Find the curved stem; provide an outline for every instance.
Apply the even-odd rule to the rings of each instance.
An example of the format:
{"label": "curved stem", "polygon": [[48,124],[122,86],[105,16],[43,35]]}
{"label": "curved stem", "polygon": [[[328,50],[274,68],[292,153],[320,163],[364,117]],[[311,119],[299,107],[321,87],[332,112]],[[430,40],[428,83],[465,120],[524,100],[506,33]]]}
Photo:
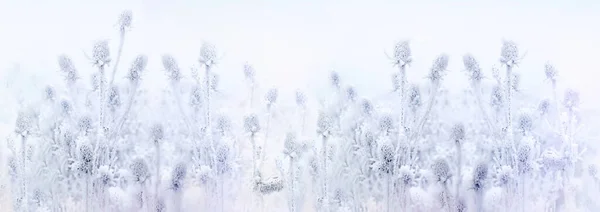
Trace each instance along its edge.
{"label": "curved stem", "polygon": [[437,95],[437,93],[439,89],[439,85],[436,83],[433,84],[433,89],[432,93],[430,97],[429,104],[420,122],[419,123],[415,132],[412,136],[413,140],[421,133],[421,131],[429,117],[430,111],[431,113],[432,108],[435,103],[435,99]]}
{"label": "curved stem", "polygon": [[111,76],[110,82],[109,85],[112,86],[114,81],[115,75],[119,65],[124,43],[125,33],[126,32],[122,31],[120,37],[120,41],[119,45],[116,59]]}

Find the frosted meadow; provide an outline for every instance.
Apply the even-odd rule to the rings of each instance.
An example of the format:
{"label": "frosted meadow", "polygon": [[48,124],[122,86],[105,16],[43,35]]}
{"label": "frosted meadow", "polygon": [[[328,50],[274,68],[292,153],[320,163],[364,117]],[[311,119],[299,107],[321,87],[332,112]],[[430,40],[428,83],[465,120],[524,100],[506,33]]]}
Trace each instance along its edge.
{"label": "frosted meadow", "polygon": [[[136,30],[137,16],[129,9],[112,19],[117,37],[97,40],[84,50],[82,61],[68,54],[56,55],[50,71],[60,79],[43,85],[31,95],[10,95],[14,111],[7,125],[2,125],[4,136],[0,143],[0,211],[200,211],[385,211],[600,211],[600,176],[598,172],[597,143],[591,112],[581,109],[586,101],[580,91],[561,80],[568,70],[559,69],[550,61],[534,65],[535,69],[524,70],[520,65],[528,60],[528,55],[517,40],[503,39],[497,41],[496,56],[486,66],[476,54],[449,55],[439,48],[439,54],[431,58],[417,58],[418,47],[410,39],[398,40],[384,51],[373,53],[385,59],[393,70],[381,84],[385,89],[381,94],[367,95],[341,70],[321,70],[314,78],[320,78],[318,92],[304,88],[285,90],[261,82],[261,71],[250,60],[232,69],[222,66],[234,52],[224,52],[214,43],[202,41],[194,55],[181,59],[170,53],[161,53],[160,57],[152,58],[143,53],[130,58],[121,56],[128,50],[128,35]],[[160,76],[165,86],[157,91],[147,79],[150,74]],[[464,86],[460,88],[452,84],[449,74],[463,78]],[[7,81],[3,93],[17,87]],[[525,71],[540,73],[526,80]],[[528,82],[535,82],[536,89],[529,89]],[[156,69],[149,67],[149,63],[159,64]]]}

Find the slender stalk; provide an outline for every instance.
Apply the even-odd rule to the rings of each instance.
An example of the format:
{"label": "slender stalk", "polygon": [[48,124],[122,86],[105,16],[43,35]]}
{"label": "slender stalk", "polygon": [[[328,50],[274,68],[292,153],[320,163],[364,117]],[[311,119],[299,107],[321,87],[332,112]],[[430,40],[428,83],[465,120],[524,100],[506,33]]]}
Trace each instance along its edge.
{"label": "slender stalk", "polygon": [[296,212],[295,199],[296,195],[295,194],[295,185],[294,158],[290,157],[289,164],[289,171],[290,177],[289,175],[290,181],[290,212]]}
{"label": "slender stalk", "polygon": [[27,136],[23,135],[21,137],[21,147],[22,167],[21,179],[22,199],[22,207],[24,211],[28,211],[27,181],[27,170],[26,163],[27,165],[26,150],[26,144]]}
{"label": "slender stalk", "polygon": [[121,31],[120,37],[120,41],[118,49],[117,55],[111,76],[109,86],[112,86],[114,81],[116,72],[118,68],[118,66],[120,62],[121,57],[124,43],[125,35],[125,31]]}
{"label": "slender stalk", "polygon": [[391,178],[390,174],[386,174],[386,211],[389,212],[391,211],[390,207],[391,203],[391,193],[390,189],[391,185]]}
{"label": "slender stalk", "polygon": [[327,180],[328,182],[328,176],[327,172],[328,168],[327,163],[327,142],[328,138],[327,136],[323,136],[322,141],[322,148],[323,166],[322,170],[323,176],[323,189],[323,207],[325,212],[328,212],[329,208],[328,195],[328,185]]}
{"label": "slender stalk", "polygon": [[160,145],[158,141],[155,141],[156,153],[156,173],[155,192],[155,200],[157,204],[159,200],[159,188],[161,177],[160,173],[161,163],[161,156]]}

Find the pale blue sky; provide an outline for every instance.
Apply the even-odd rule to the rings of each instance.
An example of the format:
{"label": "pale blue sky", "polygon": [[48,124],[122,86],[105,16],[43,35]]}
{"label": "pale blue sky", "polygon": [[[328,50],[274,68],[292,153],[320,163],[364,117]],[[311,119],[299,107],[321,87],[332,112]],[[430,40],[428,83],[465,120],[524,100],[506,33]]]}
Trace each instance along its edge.
{"label": "pale blue sky", "polygon": [[[600,91],[596,74],[600,71],[597,64],[600,46],[600,3],[596,1],[524,1],[446,1],[357,1],[260,1],[210,1],[111,0],[95,1],[58,0],[50,1],[0,0],[0,64],[3,72],[15,62],[20,63],[23,70],[40,76],[55,75],[56,55],[66,53],[77,59],[80,69],[87,68],[81,53],[83,49],[89,49],[95,39],[111,38],[115,40],[111,44],[116,49],[118,35],[115,26],[116,17],[124,8],[134,11],[134,29],[128,36],[122,65],[125,69],[137,53],[149,54],[151,78],[146,85],[151,86],[159,81],[161,67],[160,54],[172,52],[179,60],[182,67],[187,68],[195,61],[202,40],[213,42],[224,54],[223,62],[216,71],[238,74],[228,83],[238,84],[242,65],[247,61],[255,66],[265,86],[276,86],[288,91],[322,84],[329,70],[339,70],[347,82],[354,84],[363,92],[381,93],[390,86],[389,74],[394,70],[383,51],[390,51],[394,43],[402,39],[411,39],[415,62],[409,73],[411,80],[421,80],[436,55],[447,52],[451,57],[450,70],[462,70],[462,54],[469,52],[477,57],[487,71],[497,62],[502,38],[514,40],[528,53],[524,62],[517,71],[532,81],[530,85],[533,89],[539,87],[545,61],[550,61],[560,69],[565,82],[579,89],[587,96]],[[450,83],[461,85],[465,78],[457,71],[449,76]]]}

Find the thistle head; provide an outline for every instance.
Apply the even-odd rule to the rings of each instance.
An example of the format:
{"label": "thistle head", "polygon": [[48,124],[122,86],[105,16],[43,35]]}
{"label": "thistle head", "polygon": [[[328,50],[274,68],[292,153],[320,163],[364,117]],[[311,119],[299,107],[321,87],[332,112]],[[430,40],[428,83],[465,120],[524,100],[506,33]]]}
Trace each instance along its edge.
{"label": "thistle head", "polygon": [[476,83],[481,81],[483,79],[483,75],[480,66],[475,58],[471,54],[467,54],[463,56],[463,62],[465,67],[468,72],[469,76],[469,78],[471,81]]}
{"label": "thistle head", "polygon": [[250,82],[254,82],[255,76],[255,70],[251,65],[247,64],[245,64],[244,67],[243,72],[244,70],[244,75],[245,79],[249,80]]}
{"label": "thistle head", "polygon": [[530,168],[530,163],[531,147],[527,144],[521,144],[517,152],[518,168],[519,173],[522,174],[528,172],[531,167]]}
{"label": "thistle head", "polygon": [[450,167],[447,161],[443,158],[439,158],[434,161],[432,165],[432,169],[433,173],[436,178],[436,182],[437,181],[441,183],[446,183],[449,178],[450,180],[451,175],[450,171]]}
{"label": "thistle head", "polygon": [[296,134],[292,132],[288,132],[286,135],[284,142],[284,154],[289,155],[287,156],[293,157],[297,155],[293,154],[297,152],[297,138]]}
{"label": "thistle head", "polygon": [[389,132],[393,130],[395,125],[395,122],[393,117],[389,114],[383,114],[379,119],[379,127],[381,131],[385,132]]}
{"label": "thistle head", "polygon": [[218,116],[216,120],[216,128],[222,133],[228,132],[231,128],[232,126],[231,121],[229,117],[223,114],[222,114]]}
{"label": "thistle head", "polygon": [[223,174],[227,172],[230,168],[229,163],[229,159],[230,149],[227,145],[221,144],[217,149],[216,156],[217,170],[218,174]]}
{"label": "thistle head", "polygon": [[133,176],[133,181],[137,183],[142,184],[150,177],[150,173],[149,168],[145,160],[141,158],[135,158],[130,165],[131,172]]}
{"label": "thistle head", "polygon": [[93,165],[94,155],[92,149],[89,145],[85,144],[83,144],[79,149],[79,154],[81,163],[80,164],[80,171],[84,173],[85,174],[92,174],[93,169]]}
{"label": "thistle head", "polygon": [[122,103],[121,100],[120,92],[117,86],[111,86],[108,92],[108,97],[107,102],[109,107],[113,109],[113,110],[121,106]]}
{"label": "thistle head", "polygon": [[403,165],[398,169],[401,184],[405,186],[408,186],[412,184],[415,178],[416,177],[414,172],[413,171],[409,166]]}
{"label": "thistle head", "polygon": [[271,88],[273,89],[268,90],[265,96],[265,99],[267,103],[267,107],[270,108],[271,108],[273,104],[275,104],[278,98],[278,90],[275,88]]}
{"label": "thistle head", "polygon": [[157,143],[163,140],[165,135],[163,125],[160,123],[156,123],[151,126],[150,130],[151,136],[151,140],[152,138],[153,142]]}
{"label": "thistle head", "polygon": [[367,115],[371,115],[374,109],[372,103],[367,99],[363,99],[360,105],[361,110],[363,114]]}
{"label": "thistle head", "polygon": [[538,110],[541,115],[545,115],[549,112],[550,106],[550,100],[548,99],[544,99],[539,103],[538,108]]}
{"label": "thistle head", "polygon": [[23,136],[26,136],[30,134],[33,129],[34,126],[37,118],[34,112],[33,111],[25,110],[20,110],[18,113],[15,125],[15,132]]}
{"label": "thistle head", "polygon": [[79,77],[76,69],[72,61],[68,56],[64,55],[60,55],[58,58],[58,62],[60,70],[64,76],[64,78],[67,83],[67,84],[71,84],[75,82]]}
{"label": "thistle head", "polygon": [[356,90],[353,86],[349,86],[346,90],[346,99],[350,101],[350,102],[354,102],[356,99],[358,95]]}
{"label": "thistle head", "polygon": [[163,55],[162,58],[163,68],[164,66],[166,73],[167,71],[167,75],[172,82],[179,82],[179,81],[182,77],[182,75],[179,67],[175,59],[175,58],[170,55]]}
{"label": "thistle head", "polygon": [[557,69],[551,64],[550,63],[546,63],[545,66],[545,71],[546,79],[547,79],[554,83],[556,82],[556,80],[558,73]]}
{"label": "thistle head", "polygon": [[407,94],[408,100],[408,106],[414,110],[415,110],[421,106],[422,104],[420,90],[418,86],[419,85],[413,84],[409,87]]}
{"label": "thistle head", "polygon": [[67,116],[71,114],[73,110],[72,105],[68,100],[64,99],[62,100],[61,100],[59,104],[60,104],[60,110],[63,115]]}
{"label": "thistle head", "polygon": [[99,67],[102,68],[109,64],[111,60],[110,57],[110,51],[109,47],[108,40],[102,40],[96,42],[93,47],[92,54],[93,64]]}
{"label": "thistle head", "polygon": [[201,47],[200,49],[200,53],[199,62],[204,65],[208,67],[209,67],[215,64],[217,59],[217,54],[216,47],[211,43],[204,42]]}
{"label": "thistle head", "polygon": [[481,191],[484,187],[485,186],[484,183],[486,181],[488,174],[488,167],[487,163],[483,162],[480,162],[475,168],[473,174],[473,187],[475,190],[476,191]]}
{"label": "thistle head", "polygon": [[452,139],[456,142],[459,143],[465,139],[466,132],[464,124],[460,123],[457,123],[452,127],[451,134]]}
{"label": "thistle head", "polygon": [[187,166],[184,162],[179,162],[172,171],[171,176],[171,188],[175,191],[180,191],[183,187],[183,183],[186,177],[187,173]]}
{"label": "thistle head", "polygon": [[518,64],[519,60],[519,52],[518,47],[516,43],[512,41],[505,40],[503,43],[501,51],[501,57],[500,62],[508,66],[512,66]]}
{"label": "thistle head", "polygon": [[132,20],[132,11],[130,10],[125,10],[120,14],[118,24],[119,24],[119,28],[121,32],[122,33],[131,28]]}
{"label": "thistle head", "polygon": [[301,107],[305,107],[306,105],[306,96],[303,92],[299,91],[296,91],[295,96],[295,101],[297,106]]}
{"label": "thistle head", "polygon": [[336,88],[340,88],[341,84],[341,81],[339,73],[335,71],[332,71],[330,74],[330,82],[332,86]]}
{"label": "thistle head", "polygon": [[504,103],[504,96],[501,87],[497,85],[495,85],[492,89],[491,95],[491,99],[490,104],[497,110],[503,107]]}
{"label": "thistle head", "polygon": [[143,55],[138,55],[133,62],[131,67],[127,75],[127,80],[128,78],[130,82],[135,83],[139,82],[141,79],[141,75],[142,73],[145,69],[147,65],[147,56]]}
{"label": "thistle head", "polygon": [[247,132],[254,134],[260,131],[261,128],[259,120],[257,115],[255,114],[249,114],[251,115],[247,115],[244,119],[244,127]]}
{"label": "thistle head", "polygon": [[88,133],[93,127],[93,122],[90,116],[85,115],[81,117],[80,117],[77,125],[80,131],[84,133]]}
{"label": "thistle head", "polygon": [[444,75],[448,65],[449,58],[447,54],[441,54],[435,59],[431,68],[430,69],[430,73],[428,77],[433,83],[439,83],[442,79]]}
{"label": "thistle head", "polygon": [[572,109],[578,107],[580,102],[579,92],[576,91],[572,89],[567,89],[565,92],[563,102],[564,106],[568,109]]}
{"label": "thistle head", "polygon": [[190,96],[190,100],[189,104],[193,107],[197,109],[199,109],[202,105],[204,100],[203,99],[203,93],[201,87],[198,85],[194,85],[191,90]]}
{"label": "thistle head", "polygon": [[518,118],[518,129],[523,133],[531,132],[531,131],[533,127],[533,119],[531,115],[532,114],[526,113],[525,112],[521,114],[520,115]]}
{"label": "thistle head", "polygon": [[317,121],[317,133],[321,135],[322,136],[327,137],[332,133],[333,127],[333,122],[334,120],[332,116],[321,111],[318,116]]}
{"label": "thistle head", "polygon": [[56,93],[54,87],[50,86],[46,86],[44,90],[44,98],[49,101],[54,101],[56,96]]}
{"label": "thistle head", "polygon": [[401,41],[395,45],[394,52],[394,60],[395,65],[404,66],[410,64],[412,61],[412,54],[410,46],[408,41]]}
{"label": "thistle head", "polygon": [[389,174],[393,174],[393,164],[395,157],[395,153],[392,145],[388,143],[383,143],[380,148],[381,153],[381,157],[382,163],[380,169],[385,173]]}

